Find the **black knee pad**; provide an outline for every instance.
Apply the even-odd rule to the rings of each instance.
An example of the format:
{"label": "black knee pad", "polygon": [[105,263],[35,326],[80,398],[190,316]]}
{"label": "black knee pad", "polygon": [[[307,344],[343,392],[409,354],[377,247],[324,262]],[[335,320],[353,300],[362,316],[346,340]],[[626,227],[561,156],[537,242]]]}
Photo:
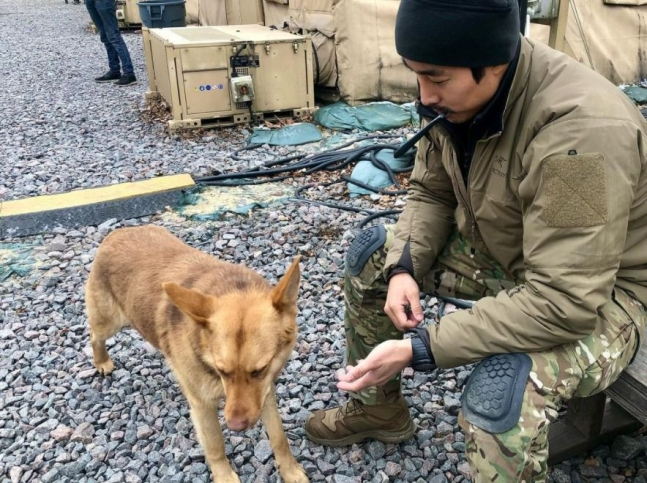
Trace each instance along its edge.
{"label": "black knee pad", "polygon": [[532,359],[526,354],[514,353],[490,356],[479,363],[469,378],[462,397],[462,405],[463,415],[466,421],[490,433],[503,433],[516,425],[520,416],[525,388],[532,365]]}
{"label": "black knee pad", "polygon": [[386,230],[382,225],[372,227],[361,232],[353,241],[350,246],[346,256],[346,269],[350,275],[355,276],[359,275],[368,260],[373,253],[385,243],[386,239]]}

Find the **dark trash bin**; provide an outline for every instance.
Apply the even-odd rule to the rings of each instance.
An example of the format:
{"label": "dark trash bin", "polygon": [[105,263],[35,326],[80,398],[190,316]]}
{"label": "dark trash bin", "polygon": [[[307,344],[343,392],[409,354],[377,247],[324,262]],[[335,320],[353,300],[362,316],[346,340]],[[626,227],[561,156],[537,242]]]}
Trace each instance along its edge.
{"label": "dark trash bin", "polygon": [[186,13],[185,0],[143,0],[137,3],[142,23],[145,27],[152,28],[186,27]]}

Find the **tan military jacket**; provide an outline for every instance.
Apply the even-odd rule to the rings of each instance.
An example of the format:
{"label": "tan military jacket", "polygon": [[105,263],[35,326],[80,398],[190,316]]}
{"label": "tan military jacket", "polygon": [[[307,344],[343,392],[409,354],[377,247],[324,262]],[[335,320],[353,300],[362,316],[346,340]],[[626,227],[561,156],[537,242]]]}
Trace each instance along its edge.
{"label": "tan military jacket", "polygon": [[419,144],[407,204],[396,225],[396,239],[385,263],[385,274],[397,264],[408,240],[414,269],[414,278],[421,284],[455,225],[468,240],[494,257],[514,279],[524,282],[515,289],[479,300],[472,311],[459,311],[443,317],[440,324],[430,328],[431,346],[438,366],[451,367],[477,361],[493,353],[539,351],[587,337],[595,327],[599,309],[610,300],[614,285],[624,289],[647,306],[647,124],[640,112],[620,89],[582,64],[544,45],[523,39],[516,72],[503,115],[504,131],[477,142],[469,174],[469,186],[465,186],[458,164],[457,153],[444,127],[436,126]]}

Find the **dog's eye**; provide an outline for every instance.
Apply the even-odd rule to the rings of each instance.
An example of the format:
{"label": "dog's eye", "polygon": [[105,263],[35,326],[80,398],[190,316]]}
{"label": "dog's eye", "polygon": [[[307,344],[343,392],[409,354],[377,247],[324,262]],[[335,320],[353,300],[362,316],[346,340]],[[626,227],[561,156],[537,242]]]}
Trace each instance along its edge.
{"label": "dog's eye", "polygon": [[267,365],[259,369],[252,371],[250,374],[252,378],[256,378],[261,377],[268,367]]}
{"label": "dog's eye", "polygon": [[230,373],[223,370],[219,368],[216,368],[219,374],[222,378],[229,378],[231,374]]}

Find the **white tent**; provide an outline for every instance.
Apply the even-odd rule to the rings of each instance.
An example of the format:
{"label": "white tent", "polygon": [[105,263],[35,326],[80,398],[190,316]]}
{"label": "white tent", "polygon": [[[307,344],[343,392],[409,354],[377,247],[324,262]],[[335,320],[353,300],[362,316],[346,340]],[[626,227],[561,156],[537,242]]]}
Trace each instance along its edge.
{"label": "white tent", "polygon": [[[311,35],[316,52],[315,67],[315,82],[320,87],[337,87],[342,98],[352,104],[378,100],[401,102],[411,100],[416,90],[415,79],[403,65],[394,48],[394,26],[399,0],[187,0],[187,12],[198,12],[197,21],[202,25],[259,23],[280,28],[287,24],[292,31],[300,30]],[[647,76],[647,0],[570,0],[563,45],[564,52],[598,72],[616,84],[628,84],[637,82]],[[531,23],[529,37],[548,43],[549,30],[547,26]]]}

